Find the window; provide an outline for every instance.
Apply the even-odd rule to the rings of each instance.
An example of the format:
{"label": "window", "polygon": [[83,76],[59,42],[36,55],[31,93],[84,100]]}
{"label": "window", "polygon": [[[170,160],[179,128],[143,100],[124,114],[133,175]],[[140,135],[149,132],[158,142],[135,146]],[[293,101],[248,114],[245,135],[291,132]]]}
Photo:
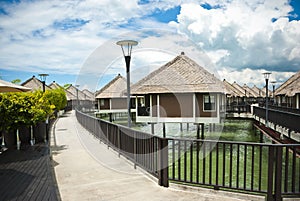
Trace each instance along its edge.
{"label": "window", "polygon": [[104,103],[104,99],[100,99],[100,106],[104,106],[105,102]]}
{"label": "window", "polygon": [[212,111],[216,110],[216,105],[215,96],[213,95],[204,95],[204,111]]}

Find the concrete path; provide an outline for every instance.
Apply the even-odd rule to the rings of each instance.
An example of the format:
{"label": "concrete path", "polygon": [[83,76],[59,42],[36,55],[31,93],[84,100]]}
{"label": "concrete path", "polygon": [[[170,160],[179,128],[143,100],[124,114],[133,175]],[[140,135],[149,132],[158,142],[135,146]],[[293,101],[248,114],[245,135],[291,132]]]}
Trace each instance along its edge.
{"label": "concrete path", "polygon": [[200,188],[184,188],[177,185],[171,184],[169,188],[160,187],[155,180],[138,169],[134,169],[133,165],[123,158],[119,158],[117,154],[95,138],[77,122],[74,111],[72,111],[59,118],[52,130],[51,145],[52,155],[55,167],[54,167],[59,190],[63,201],[90,200],[98,200],[109,201],[122,200],[131,201],[138,200],[149,201],[194,200],[213,201],[220,200],[224,201],[253,200],[264,200],[264,197],[233,193]]}

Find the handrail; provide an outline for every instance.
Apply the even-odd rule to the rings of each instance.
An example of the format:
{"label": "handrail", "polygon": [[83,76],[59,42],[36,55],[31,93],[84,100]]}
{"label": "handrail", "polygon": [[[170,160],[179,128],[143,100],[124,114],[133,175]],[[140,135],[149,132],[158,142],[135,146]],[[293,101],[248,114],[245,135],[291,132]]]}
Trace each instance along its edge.
{"label": "handrail", "polygon": [[[300,114],[299,114],[288,112],[281,111],[272,109],[268,109],[268,121],[281,126],[292,130],[293,131],[300,132],[300,124],[299,126],[300,118]],[[258,117],[265,119],[266,117],[266,109],[261,107],[253,107],[253,114]]]}
{"label": "handrail", "polygon": [[158,178],[159,185],[168,187],[170,180],[186,184],[210,186],[216,189],[224,188],[244,192],[249,192],[262,193],[266,195],[266,200],[281,200],[283,196],[300,196],[300,159],[298,154],[300,149],[300,144],[272,144],[209,140],[196,139],[170,138],[163,138],[98,119],[78,111],[76,111],[76,116],[79,123],[99,139],[134,163]]}

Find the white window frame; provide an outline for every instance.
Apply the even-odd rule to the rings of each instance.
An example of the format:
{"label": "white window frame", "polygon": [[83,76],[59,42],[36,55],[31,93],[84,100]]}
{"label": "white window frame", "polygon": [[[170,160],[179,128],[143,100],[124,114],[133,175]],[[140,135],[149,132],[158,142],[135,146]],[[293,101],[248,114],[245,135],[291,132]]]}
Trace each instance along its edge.
{"label": "white window frame", "polygon": [[[211,112],[216,111],[217,105],[217,99],[216,95],[213,95],[209,94],[207,95],[203,95],[203,111],[206,112]],[[210,105],[214,104],[214,109],[210,110],[206,110],[205,108],[206,100],[207,96],[209,101],[210,100],[208,103],[212,104]],[[213,103],[211,102],[212,98],[211,98],[212,96],[214,101]]]}

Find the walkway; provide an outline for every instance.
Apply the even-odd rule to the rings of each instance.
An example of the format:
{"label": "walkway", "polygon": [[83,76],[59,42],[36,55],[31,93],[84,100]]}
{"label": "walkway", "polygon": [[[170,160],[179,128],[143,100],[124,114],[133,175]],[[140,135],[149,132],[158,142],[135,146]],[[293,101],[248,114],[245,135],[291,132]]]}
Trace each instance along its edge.
{"label": "walkway", "polygon": [[160,187],[155,180],[138,169],[134,169],[132,165],[124,159],[118,157],[117,153],[108,148],[105,144],[101,143],[91,135],[83,128],[77,122],[74,111],[66,113],[64,117],[59,118],[52,132],[51,144],[52,154],[55,165],[55,172],[61,197],[63,201],[90,200],[103,200],[107,201],[124,200],[141,200],[145,201],[149,200],[153,201],[160,200],[168,201],[169,200],[198,200],[213,201],[220,200],[224,201],[253,200],[264,200],[264,197],[233,193],[200,188],[183,187],[173,184],[168,188]]}
{"label": "walkway", "polygon": [[43,144],[37,144],[33,146],[25,145],[21,145],[21,150],[11,149],[4,152],[0,155],[0,200],[7,201],[20,200],[24,201],[39,200],[44,200],[55,201],[60,200],[58,191],[56,186],[53,169],[51,163],[49,155],[49,150],[48,146],[42,143]]}

